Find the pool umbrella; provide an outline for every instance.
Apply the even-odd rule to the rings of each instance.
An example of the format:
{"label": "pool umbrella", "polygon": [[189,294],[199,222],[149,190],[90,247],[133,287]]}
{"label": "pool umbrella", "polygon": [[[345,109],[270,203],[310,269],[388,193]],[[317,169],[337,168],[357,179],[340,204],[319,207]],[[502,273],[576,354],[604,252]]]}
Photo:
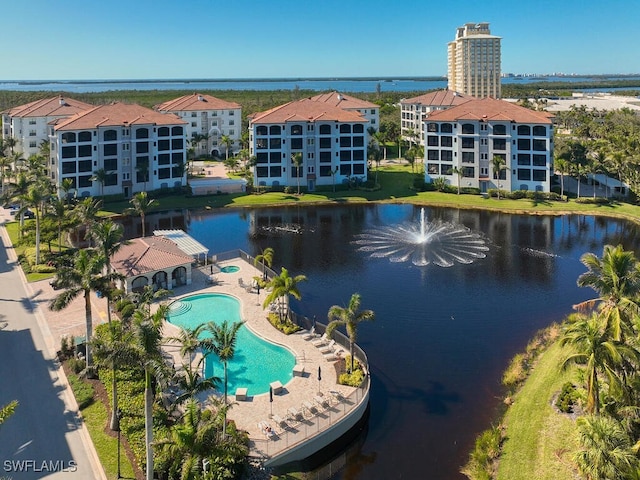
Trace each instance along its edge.
{"label": "pool umbrella", "polygon": [[269,392],[270,410],[270,418],[274,417],[273,416],[272,410],[273,398],[273,389],[274,388],[270,387]]}
{"label": "pool umbrella", "polygon": [[318,395],[322,395],[320,386],[321,378],[321,368],[319,365],[318,370],[318,382],[319,386],[318,391]]}

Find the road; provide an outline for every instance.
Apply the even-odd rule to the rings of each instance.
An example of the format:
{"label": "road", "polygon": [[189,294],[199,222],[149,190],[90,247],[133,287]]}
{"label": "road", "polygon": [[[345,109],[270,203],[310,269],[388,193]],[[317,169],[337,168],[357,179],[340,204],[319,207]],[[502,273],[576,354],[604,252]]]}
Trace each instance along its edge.
{"label": "road", "polygon": [[39,293],[31,291],[15,261],[15,255],[12,249],[7,248],[8,240],[5,229],[1,227],[0,259],[0,405],[5,405],[12,400],[18,400],[19,405],[14,414],[0,428],[0,479],[7,479],[94,479],[103,480],[105,476],[79,412],[63,371],[55,360],[55,346],[43,316],[32,299]]}

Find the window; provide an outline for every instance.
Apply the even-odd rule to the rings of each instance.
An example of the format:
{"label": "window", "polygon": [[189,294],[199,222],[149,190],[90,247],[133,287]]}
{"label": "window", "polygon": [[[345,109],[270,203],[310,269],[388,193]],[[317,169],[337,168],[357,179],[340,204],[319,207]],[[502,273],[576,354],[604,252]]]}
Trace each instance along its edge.
{"label": "window", "polygon": [[256,135],[267,135],[267,127],[265,126],[257,126],[256,129]]}
{"label": "window", "polygon": [[166,140],[159,140],[158,143],[158,151],[166,151],[170,149],[170,143],[168,139],[164,139]]}
{"label": "window", "polygon": [[173,164],[182,163],[183,163],[184,159],[183,154],[182,152],[173,152],[171,156],[171,160]]}
{"label": "window", "polygon": [[546,181],[546,170],[533,169],[533,180],[536,181]]}
{"label": "window", "polygon": [[341,124],[339,128],[340,133],[351,133],[351,125],[347,124]]}
{"label": "window", "polygon": [[363,147],[364,145],[364,137],[362,136],[357,136],[353,137],[353,146],[356,147]]}
{"label": "window", "polygon": [[453,159],[453,152],[449,150],[442,150],[440,153],[441,157],[441,161],[452,161]]}
{"label": "window", "polygon": [[319,147],[322,148],[331,148],[331,138],[327,137],[321,137],[319,140]]}
{"label": "window", "polygon": [[63,144],[68,143],[75,143],[76,139],[76,137],[75,133],[71,132],[67,132],[62,134],[61,139],[62,137],[62,142]]}
{"label": "window", "polygon": [[493,149],[496,150],[506,150],[506,139],[495,139],[494,137],[493,142]]}
{"label": "window", "polygon": [[[170,131],[168,127],[161,127],[159,128],[158,129],[158,137],[165,137],[170,135]],[[194,124],[193,126],[195,126]]]}
{"label": "window", "polygon": [[546,151],[546,140],[544,139],[534,139],[533,142],[533,150],[536,151]]}
{"label": "window", "polygon": [[183,127],[179,126],[173,126],[171,130],[172,136],[182,136],[184,133]]}
{"label": "window", "polygon": [[462,134],[474,134],[475,132],[475,126],[472,124],[462,124]]}
{"label": "window", "polygon": [[172,148],[172,149],[177,150],[183,149],[183,139],[181,138],[175,138],[171,140]]}
{"label": "window", "polygon": [[280,177],[282,174],[282,167],[278,166],[273,166],[269,167],[269,175],[272,177]]}
{"label": "window", "polygon": [[270,162],[271,163],[281,163],[282,159],[282,158],[285,154],[283,152],[282,157],[279,152],[270,152],[269,156]]}
{"label": "window", "polygon": [[531,143],[530,139],[518,139],[517,142],[517,146],[518,150],[530,150],[531,148]]}
{"label": "window", "polygon": [[196,122],[192,122],[191,124],[191,128],[192,126],[193,128],[197,127],[197,123]]}
{"label": "window", "polygon": [[303,131],[302,126],[300,125],[292,125],[291,128],[291,135],[302,135]]}
{"label": "window", "polygon": [[329,125],[324,124],[319,126],[319,133],[322,134],[331,134],[331,129],[330,125]]}
{"label": "window", "polygon": [[351,147],[351,137],[340,137],[340,147]]}
{"label": "window", "polygon": [[118,181],[118,177],[117,173],[113,172],[110,172],[106,177],[104,182],[104,186],[112,186],[117,185]]}
{"label": "window", "polygon": [[281,135],[281,127],[277,125],[275,125],[269,127],[269,134],[272,135]]}
{"label": "window", "polygon": [[536,166],[546,166],[547,162],[547,158],[546,155],[534,154],[533,157],[533,165]]}
{"label": "window", "polygon": [[140,128],[136,130],[135,137],[136,139],[140,139],[149,138],[149,130],[146,128]]}
{"label": "window", "polygon": [[452,133],[453,131],[452,124],[447,123],[443,123],[440,128],[442,133]]}
{"label": "window", "polygon": [[148,153],[149,151],[149,143],[147,142],[137,142],[136,145],[136,153]]}
{"label": "window", "polygon": [[529,154],[520,154],[520,152],[517,156],[517,161],[518,165],[531,165],[531,155]]}
{"label": "window", "polygon": [[506,135],[506,129],[505,125],[494,125],[493,128],[493,134],[496,135]]}
{"label": "window", "polygon": [[529,169],[518,169],[517,172],[517,179],[527,181],[531,180],[531,170]]}
{"label": "window", "polygon": [[360,163],[356,164],[353,164],[353,175],[363,175],[364,173],[364,164]]}
{"label": "window", "polygon": [[[302,149],[303,147],[303,143],[302,138],[292,138],[291,141],[291,149]],[[271,139],[272,141],[275,139]]]}
{"label": "window", "polygon": [[268,154],[265,152],[261,152],[256,155],[256,160],[258,164],[268,163]]}
{"label": "window", "polygon": [[517,128],[517,134],[520,135],[524,135],[529,136],[531,131],[530,127],[526,125],[519,125]]}
{"label": "window", "polygon": [[158,157],[158,164],[161,165],[168,165],[170,162],[170,155],[167,153],[163,153],[165,154],[159,154]]}
{"label": "window", "polygon": [[428,123],[427,126],[427,131],[436,133],[439,131],[438,124],[436,123]]}
{"label": "window", "polygon": [[256,176],[260,178],[268,177],[268,167],[264,166],[259,166],[257,167],[256,168]]}
{"label": "window", "polygon": [[452,137],[450,136],[443,136],[441,137],[440,138],[440,145],[443,147],[452,147]]}
{"label": "window", "polygon": [[357,124],[353,126],[353,133],[364,133],[364,126],[361,124]]}
{"label": "window", "polygon": [[325,151],[323,151],[319,153],[319,161],[322,163],[330,163],[331,161],[331,152]]}
{"label": "window", "polygon": [[37,142],[35,141],[30,141],[29,146],[31,148],[36,148],[37,144]]}
{"label": "window", "polygon": [[428,163],[427,166],[427,172],[430,174],[438,174],[439,164],[435,163]]}
{"label": "window", "polygon": [[116,141],[117,139],[117,131],[112,129],[104,131],[104,134],[103,139],[104,137],[104,141]]}
{"label": "window", "polygon": [[462,137],[461,140],[461,144],[462,148],[474,148],[474,138],[472,137]]}
{"label": "window", "polygon": [[533,129],[533,135],[536,136],[546,136],[546,127],[542,126],[534,126]]}
{"label": "window", "polygon": [[78,133],[78,142],[90,142],[91,140],[91,132],[87,131],[83,131]]}
{"label": "window", "polygon": [[427,151],[427,159],[430,160],[435,161],[439,160],[439,152],[438,150],[434,150],[430,149],[428,150]]}
{"label": "window", "polygon": [[344,165],[340,165],[340,175],[347,176],[351,175],[351,165],[349,164],[342,164]]}
{"label": "window", "polygon": [[430,146],[438,146],[438,138],[437,136],[429,135],[427,137],[427,145]]}
{"label": "window", "polygon": [[463,167],[463,175],[461,175],[465,178],[475,178],[475,168],[473,167]]}
{"label": "window", "polygon": [[76,163],[77,162],[74,161],[70,162],[62,162],[62,175],[67,174],[76,173]]}
{"label": "window", "polygon": [[158,171],[158,178],[161,179],[165,179],[170,178],[171,169],[169,168],[159,168]]}
{"label": "window", "polygon": [[350,162],[351,160],[351,151],[345,150],[341,150],[339,153],[340,161],[343,162]]}
{"label": "window", "polygon": [[359,161],[364,160],[364,150],[353,150],[352,155],[353,160],[355,161]]}
{"label": "window", "polygon": [[78,179],[78,188],[83,188],[91,187],[92,185],[91,179],[92,175],[86,175],[84,176],[79,176]]}
{"label": "window", "polygon": [[193,118],[197,117],[197,113],[196,112],[192,112],[191,115],[192,119]]}
{"label": "window", "polygon": [[449,164],[442,164],[441,167],[441,175],[451,175],[452,173],[453,166]]}
{"label": "window", "polygon": [[332,171],[331,166],[327,165],[321,165],[319,168],[319,175],[322,177],[328,177],[332,175]]}
{"label": "window", "polygon": [[462,162],[465,163],[472,163],[475,161],[475,157],[474,152],[462,152]]}
{"label": "window", "polygon": [[103,147],[103,155],[106,156],[116,156],[117,154],[117,144],[105,144]]}

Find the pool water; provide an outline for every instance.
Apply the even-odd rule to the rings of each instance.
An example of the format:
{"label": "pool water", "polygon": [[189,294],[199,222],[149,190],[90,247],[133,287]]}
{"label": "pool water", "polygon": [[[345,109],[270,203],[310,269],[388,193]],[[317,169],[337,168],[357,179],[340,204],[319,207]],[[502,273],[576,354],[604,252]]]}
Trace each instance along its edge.
{"label": "pool water", "polygon": [[239,266],[231,265],[230,266],[226,266],[221,268],[221,272],[226,273],[234,273],[239,271],[240,269],[240,267]]}
{"label": "pool water", "polygon": [[[228,393],[233,395],[236,389],[242,387],[247,388],[248,396],[268,393],[270,383],[278,380],[284,385],[292,379],[292,370],[295,364],[295,357],[289,350],[266,341],[252,333],[244,324],[238,331],[234,358],[227,364],[228,372]],[[198,294],[183,298],[170,305],[167,321],[182,328],[192,329],[203,323],[212,321],[220,325],[225,319],[232,323],[241,321],[239,301],[234,297],[222,294]],[[217,376],[221,379],[218,390],[223,391],[224,367],[215,354],[210,354],[205,363],[205,377]],[[206,331],[203,335],[210,336]]]}

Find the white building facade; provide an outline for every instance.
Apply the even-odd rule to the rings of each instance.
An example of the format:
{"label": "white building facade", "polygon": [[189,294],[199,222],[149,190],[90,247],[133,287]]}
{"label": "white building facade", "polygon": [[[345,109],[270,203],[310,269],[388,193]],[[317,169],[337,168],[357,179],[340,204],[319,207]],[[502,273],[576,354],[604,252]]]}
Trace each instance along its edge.
{"label": "white building facade", "polygon": [[[60,121],[50,127],[51,164],[50,168],[52,181],[59,188],[64,179],[72,180],[74,193],[79,197],[123,194],[126,199],[138,192],[182,186],[186,184],[186,122],[172,114],[165,114],[137,105],[115,103],[108,105],[102,105]],[[93,179],[95,172],[103,170],[108,174],[103,183]]]}
{"label": "white building facade", "polygon": [[[347,110],[307,98],[280,106],[265,112],[258,113],[249,118],[250,148],[251,155],[255,155],[257,162],[254,172],[254,185],[271,187],[300,185],[314,192],[316,185],[337,185],[350,182],[364,182],[367,178],[367,130],[370,122],[357,112]],[[291,158],[297,154],[302,154],[302,163],[299,169]]]}
{"label": "white building facade", "polygon": [[192,145],[196,156],[209,155],[216,157],[227,154],[227,147],[222,140],[223,136],[228,136],[233,143],[229,147],[229,157],[241,149],[240,141],[242,130],[242,113],[240,104],[223,100],[209,95],[194,93],[194,94],[181,97],[163,103],[154,107],[159,112],[176,114],[186,122],[186,137],[191,141],[196,134],[207,138]]}
{"label": "white building facade", "polygon": [[482,98],[490,96],[496,98],[501,98],[501,38],[490,34],[489,23],[468,23],[456,30],[456,39],[448,44],[448,89],[467,95]]}
{"label": "white building facade", "polygon": [[[456,107],[430,114],[425,121],[425,182],[430,183],[439,177],[444,177],[449,185],[479,188],[482,193],[491,189],[512,190],[550,191],[553,172],[553,132],[552,115],[545,112],[534,111],[500,100],[487,98],[468,101]],[[503,158],[505,168],[495,172],[492,160],[496,157]],[[461,175],[456,174],[454,168],[460,171]]]}
{"label": "white building facade", "polygon": [[453,106],[461,104],[473,98],[472,97],[448,90],[441,90],[406,99],[401,99],[401,135],[404,140],[417,143],[424,147],[424,120],[427,115],[438,110],[444,110]]}
{"label": "white building facade", "polygon": [[40,145],[49,138],[49,123],[57,120],[62,119],[93,108],[94,106],[74,99],[58,96],[28,103],[2,112],[2,139],[13,137],[16,141],[14,152],[20,152],[25,160],[32,155],[40,155]]}

